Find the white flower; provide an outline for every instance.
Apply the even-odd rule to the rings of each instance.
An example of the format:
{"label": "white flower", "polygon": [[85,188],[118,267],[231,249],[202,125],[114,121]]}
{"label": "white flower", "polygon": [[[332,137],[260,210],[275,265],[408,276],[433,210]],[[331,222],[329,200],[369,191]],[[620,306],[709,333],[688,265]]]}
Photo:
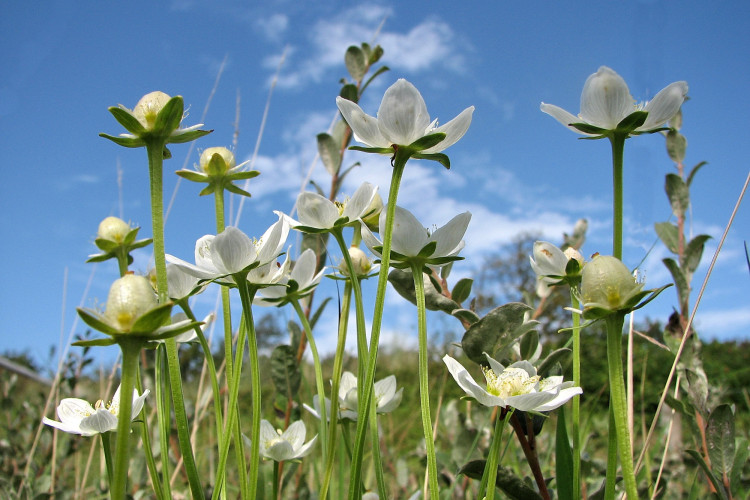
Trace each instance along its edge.
{"label": "white flower", "polygon": [[[465,212],[456,216],[445,225],[433,231],[426,229],[409,211],[397,206],[395,210],[393,232],[391,248],[392,253],[391,258],[392,263],[406,262],[417,257],[423,259],[427,264],[439,266],[456,259],[455,257],[463,248],[465,244],[462,240],[471,218],[471,212]],[[362,238],[370,250],[380,257],[383,244],[363,223],[361,230]],[[382,212],[379,221],[380,235],[384,235],[386,222],[386,212]],[[434,244],[434,250],[426,256],[423,252],[426,246]]]}
{"label": "white flower", "polygon": [[[381,414],[391,412],[398,407],[402,399],[403,388],[398,389],[395,375],[391,375],[374,383],[374,393],[376,412]],[[338,392],[339,402],[339,418],[344,419],[357,420],[358,397],[357,380],[356,376],[347,371],[342,374]],[[313,408],[303,404],[306,409],[317,418],[320,418],[320,403],[316,394],[313,398]],[[330,419],[331,402],[326,397],[326,414]]]}
{"label": "white flower", "polygon": [[[96,434],[116,430],[118,422],[120,397],[120,387],[118,387],[110,403],[106,405],[100,400],[93,406],[85,400],[74,398],[66,398],[62,400],[57,408],[57,414],[60,421],[54,421],[44,416],[43,423],[69,433],[85,436],[92,436]],[[142,409],[146,397],[150,392],[147,388],[140,397],[134,388],[131,419],[135,419]]]}
{"label": "white flower", "polygon": [[205,289],[205,285],[201,285],[199,278],[187,273],[183,268],[174,264],[168,264],[166,268],[167,272],[168,290],[168,296],[174,300],[180,300],[188,297],[193,294],[201,293]]}
{"label": "white flower", "polygon": [[309,454],[313,446],[317,439],[317,435],[305,444],[306,430],[305,424],[301,421],[293,422],[285,431],[275,430],[271,423],[266,420],[261,420],[260,429],[260,441],[259,445],[260,453],[263,457],[279,462],[301,458]]}
{"label": "white flower", "polygon": [[[228,227],[218,235],[205,235],[196,242],[195,255],[196,264],[194,265],[170,255],[166,255],[167,261],[179,267],[189,274],[203,280],[216,280],[254,268],[266,266],[275,260],[279,255],[288,235],[289,225],[286,217],[280,217],[278,221],[271,226],[259,240],[254,241],[237,228]],[[233,283],[233,279],[224,280]],[[267,272],[262,279],[267,278]]]}
{"label": "white flower", "polygon": [[553,376],[543,379],[538,376],[534,367],[527,361],[521,361],[514,363],[507,368],[488,356],[486,357],[492,367],[483,369],[486,381],[486,390],[477,384],[465,368],[458,362],[447,354],[443,359],[453,377],[461,388],[480,403],[486,406],[512,407],[522,411],[550,411],[560,406],[576,395],[582,393],[582,389],[578,387],[572,387],[573,382],[563,382],[562,376]]}
{"label": "white flower", "polygon": [[635,111],[647,111],[648,115],[645,122],[633,132],[645,132],[658,128],[675,115],[681,106],[688,92],[688,84],[683,81],[674,82],[663,89],[648,103],[636,104],[625,81],[615,71],[603,65],[597,72],[589,76],[585,83],[581,97],[581,111],[577,117],[557,106],[541,103],[541,110],[550,115],[570,129],[580,134],[589,135],[599,134],[583,132],[570,124],[577,123],[584,123],[607,131],[616,129],[620,122]]}
{"label": "white flower", "polygon": [[566,268],[569,259],[558,247],[548,242],[542,241],[536,241],[533,246],[533,256],[530,256],[531,267],[539,278],[547,284],[554,284],[559,282],[566,274]]}
{"label": "white flower", "polygon": [[317,232],[314,230],[329,230],[335,227],[348,225],[367,215],[374,209],[370,207],[377,193],[377,186],[365,182],[358,188],[350,199],[344,202],[333,202],[317,193],[309,192],[302,192],[297,199],[297,209],[299,221],[291,221],[293,228],[307,232]]}
{"label": "white flower", "polygon": [[445,133],[446,137],[436,145],[419,152],[426,154],[435,153],[442,151],[458,141],[466,132],[470,124],[474,107],[465,108],[456,118],[437,128],[437,120],[431,121],[424,101],[418,90],[410,83],[402,78],[386,90],[378,111],[376,118],[365,113],[356,103],[337,96],[336,103],[344,118],[353,131],[356,140],[371,147],[392,149],[392,145],[407,146],[428,135],[438,133]]}
{"label": "white flower", "polygon": [[[313,249],[306,249],[294,264],[291,272],[287,272],[277,281],[275,285],[261,289],[260,292],[263,297],[255,301],[259,305],[279,305],[285,302],[284,300],[291,295],[300,298],[308,294],[318,285],[324,274],[325,268],[316,274],[317,258]],[[288,269],[288,265],[284,265],[283,268]]]}

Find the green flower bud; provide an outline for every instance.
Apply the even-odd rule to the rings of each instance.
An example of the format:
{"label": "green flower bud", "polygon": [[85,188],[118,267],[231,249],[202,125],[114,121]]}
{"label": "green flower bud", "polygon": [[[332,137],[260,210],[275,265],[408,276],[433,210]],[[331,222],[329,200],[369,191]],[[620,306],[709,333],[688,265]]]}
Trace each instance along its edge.
{"label": "green flower bud", "polygon": [[[369,273],[372,267],[372,262],[360,248],[353,246],[349,248],[349,254],[355,273],[359,276],[364,276]],[[342,260],[339,266],[339,271],[345,276],[349,276],[349,271],[345,260]]]}
{"label": "green flower bud", "polygon": [[[211,147],[203,151],[200,158],[200,167],[203,172],[209,175],[220,175],[224,174],[235,166],[235,158],[233,153],[225,147]],[[216,162],[212,162],[212,158],[217,154],[219,154],[223,161]]]}
{"label": "green flower bud", "polygon": [[585,265],[582,272],[581,292],[584,308],[584,315],[593,318],[599,318],[618,311],[629,312],[647,292],[642,292],[643,284],[638,282],[625,265],[618,259],[612,256],[605,256],[599,255]]}
{"label": "green flower bud", "polygon": [[110,289],[104,316],[112,326],[123,332],[129,332],[136,320],[147,312],[158,306],[158,301],[150,282],[147,278],[131,274],[127,274],[114,282]]}
{"label": "green flower bud", "polygon": [[101,239],[110,241],[118,244],[122,244],[129,233],[130,233],[131,229],[130,225],[121,219],[116,217],[111,216],[106,218],[100,223],[98,228],[97,237]]}
{"label": "green flower bud", "polygon": [[142,97],[133,110],[133,115],[143,126],[147,130],[153,130],[157,115],[172,97],[160,91],[154,91]]}

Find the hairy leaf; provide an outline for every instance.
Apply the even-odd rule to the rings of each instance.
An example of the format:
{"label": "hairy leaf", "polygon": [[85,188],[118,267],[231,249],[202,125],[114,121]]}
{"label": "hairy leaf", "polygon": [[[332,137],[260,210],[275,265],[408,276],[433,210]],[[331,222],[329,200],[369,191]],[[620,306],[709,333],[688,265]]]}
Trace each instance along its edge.
{"label": "hairy leaf", "polygon": [[273,351],[271,355],[271,377],[275,386],[277,391],[285,396],[289,399],[294,397],[299,390],[301,379],[301,374],[296,361],[296,354],[294,349],[288,345],[279,345]]}
{"label": "hairy leaf", "polygon": [[713,410],[709,417],[706,435],[709,456],[712,468],[718,476],[731,475],[735,453],[735,431],[734,416],[729,405],[723,404]]}
{"label": "hairy leaf", "polygon": [[524,314],[531,309],[528,305],[520,303],[508,303],[491,311],[468,329],[463,336],[462,343],[463,350],[471,360],[486,367],[487,363],[484,352],[497,359],[523,334],[535,328],[537,321],[524,322]]}

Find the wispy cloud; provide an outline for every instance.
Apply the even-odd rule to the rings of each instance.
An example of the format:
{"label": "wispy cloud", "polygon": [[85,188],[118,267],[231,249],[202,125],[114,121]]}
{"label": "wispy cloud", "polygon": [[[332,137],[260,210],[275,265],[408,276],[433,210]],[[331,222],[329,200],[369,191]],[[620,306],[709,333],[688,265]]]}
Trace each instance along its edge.
{"label": "wispy cloud", "polygon": [[275,42],[280,41],[286,32],[289,25],[289,20],[288,15],[277,13],[269,16],[256,19],[253,24],[254,28],[263,36],[270,41]]}

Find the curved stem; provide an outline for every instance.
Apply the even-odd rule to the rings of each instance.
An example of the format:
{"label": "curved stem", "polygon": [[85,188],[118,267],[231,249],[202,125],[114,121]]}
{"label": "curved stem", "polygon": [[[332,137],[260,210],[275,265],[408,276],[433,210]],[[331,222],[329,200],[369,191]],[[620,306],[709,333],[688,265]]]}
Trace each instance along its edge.
{"label": "curved stem", "polygon": [[439,500],[439,486],[437,480],[437,466],[434,442],[432,432],[432,426],[430,410],[428,364],[427,328],[426,321],[425,293],[422,266],[421,262],[413,262],[411,267],[415,288],[415,293],[418,316],[419,357],[418,368],[421,415],[426,448],[427,462],[427,475],[431,499]]}
{"label": "curved stem", "polygon": [[100,433],[105,460],[108,480],[108,483],[111,485],[113,481],[113,465],[111,445],[110,439],[111,437],[110,432]]}
{"label": "curved stem", "polygon": [[[386,215],[386,226],[383,236],[383,246],[374,311],[372,321],[369,355],[365,384],[360,385],[363,398],[358,401],[364,404],[369,404],[372,397],[380,332],[382,321],[390,260],[390,253],[396,203],[401,180],[409,156],[398,150],[395,155]],[[367,425],[367,416],[360,413],[358,420],[351,469],[349,489],[349,500],[358,500],[360,493],[361,471]]]}
{"label": "curved stem", "polygon": [[115,454],[114,478],[111,487],[111,500],[125,500],[130,454],[130,439],[133,393],[135,386],[136,372],[138,368],[138,357],[141,347],[140,340],[129,341],[124,339],[120,344],[122,352],[122,361],[119,410]]}
{"label": "curved stem", "polygon": [[610,407],[612,411],[616,432],[617,442],[626,492],[629,499],[633,500],[638,498],[629,433],[627,422],[627,407],[623,374],[622,351],[622,330],[624,322],[624,314],[616,313],[606,317],[607,333],[607,352],[609,371],[610,393],[611,400]]}

